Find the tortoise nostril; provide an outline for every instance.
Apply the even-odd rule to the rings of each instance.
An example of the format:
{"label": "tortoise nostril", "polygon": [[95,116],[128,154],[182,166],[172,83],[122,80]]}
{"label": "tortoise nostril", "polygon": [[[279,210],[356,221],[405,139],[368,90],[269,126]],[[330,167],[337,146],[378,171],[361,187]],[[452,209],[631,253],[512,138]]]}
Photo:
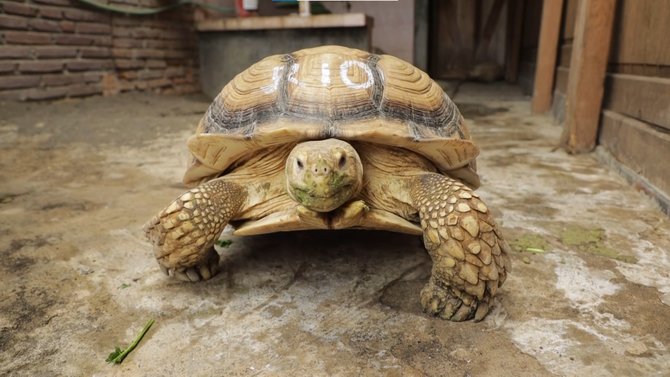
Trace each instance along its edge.
{"label": "tortoise nostril", "polygon": [[300,159],[296,159],[296,164],[299,170],[303,169],[304,165],[302,161]]}
{"label": "tortoise nostril", "polygon": [[346,163],[346,157],[347,156],[343,155],[339,158],[338,165],[338,167],[341,169],[345,167]]}

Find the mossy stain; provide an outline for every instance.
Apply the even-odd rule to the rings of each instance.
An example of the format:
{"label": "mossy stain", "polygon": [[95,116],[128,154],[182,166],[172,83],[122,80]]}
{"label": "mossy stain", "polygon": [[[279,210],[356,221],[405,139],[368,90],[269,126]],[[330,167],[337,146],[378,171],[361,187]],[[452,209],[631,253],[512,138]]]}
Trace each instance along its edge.
{"label": "mossy stain", "polygon": [[570,225],[563,229],[559,235],[560,241],[565,245],[574,248],[579,251],[602,256],[628,263],[636,263],[637,259],[633,256],[623,255],[606,245],[606,234],[604,229],[600,228],[585,228],[574,225]]}
{"label": "mossy stain", "polygon": [[549,243],[541,236],[537,234],[531,233],[527,233],[529,234],[524,234],[510,241],[510,245],[518,252],[538,252],[537,250],[547,251],[549,247]]}

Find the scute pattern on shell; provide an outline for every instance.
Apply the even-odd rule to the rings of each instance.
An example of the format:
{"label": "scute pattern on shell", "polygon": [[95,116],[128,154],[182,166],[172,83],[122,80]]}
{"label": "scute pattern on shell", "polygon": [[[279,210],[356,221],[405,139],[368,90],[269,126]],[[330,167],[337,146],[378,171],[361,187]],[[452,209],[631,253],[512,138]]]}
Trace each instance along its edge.
{"label": "scute pattern on shell", "polygon": [[283,118],[293,120],[298,128],[301,120],[323,123],[322,138],[338,137],[338,125],[376,118],[400,121],[407,125],[408,133],[417,141],[431,136],[467,138],[460,126],[461,116],[456,106],[435,82],[422,72],[408,63],[388,55],[374,55],[362,51],[333,46],[326,46],[321,48],[302,50],[292,54],[269,56],[240,74],[225,87],[210,106],[202,122],[200,133],[225,134],[238,133],[250,138],[258,126]]}

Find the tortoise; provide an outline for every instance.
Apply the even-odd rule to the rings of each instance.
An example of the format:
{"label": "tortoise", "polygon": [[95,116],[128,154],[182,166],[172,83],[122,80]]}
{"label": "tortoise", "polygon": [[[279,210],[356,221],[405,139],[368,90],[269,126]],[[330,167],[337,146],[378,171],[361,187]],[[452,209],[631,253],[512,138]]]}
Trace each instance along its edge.
{"label": "tortoise", "polygon": [[184,184],[195,187],[177,198],[145,225],[146,235],[153,244],[158,263],[167,274],[186,281],[207,280],[218,271],[219,257],[213,246],[227,223],[235,228],[233,235],[243,236],[283,231],[350,228],[384,230],[423,236],[424,244],[433,262],[432,275],[420,295],[424,312],[451,320],[482,319],[488,312],[492,300],[510,268],[509,249],[488,208],[474,191],[479,185],[475,162],[479,150],[472,140],[457,107],[436,83],[415,66],[389,55],[379,55],[340,46],[322,46],[262,59],[238,75],[222,89],[202,118],[195,133],[187,142],[192,158],[184,176]]}

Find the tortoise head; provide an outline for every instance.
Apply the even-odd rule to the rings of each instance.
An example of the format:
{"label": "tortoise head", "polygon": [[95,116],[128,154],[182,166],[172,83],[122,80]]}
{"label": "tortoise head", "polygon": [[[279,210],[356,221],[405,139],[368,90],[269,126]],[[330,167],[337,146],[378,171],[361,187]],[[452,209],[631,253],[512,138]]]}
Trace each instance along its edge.
{"label": "tortoise head", "polygon": [[363,172],[361,160],[355,149],[349,144],[336,138],[327,140],[303,142],[295,146],[287,158],[285,171],[287,183],[287,190],[291,198],[309,209],[319,212],[330,212],[354,197],[362,188]]}

